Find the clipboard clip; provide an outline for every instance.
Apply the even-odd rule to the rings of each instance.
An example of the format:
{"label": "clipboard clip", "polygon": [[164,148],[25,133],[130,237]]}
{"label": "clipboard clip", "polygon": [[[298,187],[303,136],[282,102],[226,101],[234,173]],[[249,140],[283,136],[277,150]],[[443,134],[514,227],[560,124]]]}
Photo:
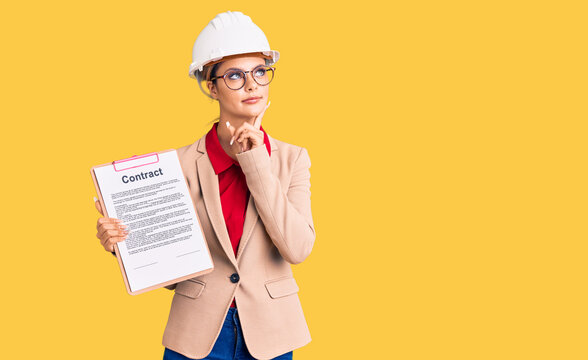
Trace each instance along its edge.
{"label": "clipboard clip", "polygon": [[159,154],[156,152],[140,155],[134,155],[131,157],[125,159],[117,160],[113,161],[112,164],[115,171],[122,171],[147,165],[153,164],[159,162]]}

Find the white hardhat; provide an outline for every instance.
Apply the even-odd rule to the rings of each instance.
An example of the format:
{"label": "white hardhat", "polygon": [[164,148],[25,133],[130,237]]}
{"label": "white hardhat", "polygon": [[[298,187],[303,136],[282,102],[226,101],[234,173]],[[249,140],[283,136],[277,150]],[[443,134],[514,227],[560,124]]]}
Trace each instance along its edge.
{"label": "white hardhat", "polygon": [[268,65],[273,65],[279,60],[279,52],[270,49],[269,43],[264,33],[258,26],[254,24],[249,16],[237,11],[228,11],[219,14],[212,20],[207,25],[199,34],[194,44],[192,62],[190,66],[189,73],[190,77],[197,79],[196,72],[203,72],[203,66],[209,63],[217,61],[226,56],[250,53],[262,53],[271,58]]}

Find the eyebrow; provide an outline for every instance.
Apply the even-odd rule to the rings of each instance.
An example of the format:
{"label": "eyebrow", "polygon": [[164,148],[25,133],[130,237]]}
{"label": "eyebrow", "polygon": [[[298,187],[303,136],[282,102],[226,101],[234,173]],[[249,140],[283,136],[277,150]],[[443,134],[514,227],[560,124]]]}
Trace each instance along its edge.
{"label": "eyebrow", "polygon": [[[230,70],[235,70],[246,71],[240,68],[237,68],[233,67],[228,69],[223,73],[225,73]],[[264,64],[259,64],[257,65],[250,70],[252,70],[260,66],[267,66]]]}

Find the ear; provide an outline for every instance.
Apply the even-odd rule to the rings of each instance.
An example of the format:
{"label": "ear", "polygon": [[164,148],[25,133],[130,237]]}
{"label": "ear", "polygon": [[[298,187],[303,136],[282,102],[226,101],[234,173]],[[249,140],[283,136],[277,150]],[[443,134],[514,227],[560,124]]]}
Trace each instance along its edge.
{"label": "ear", "polygon": [[218,96],[217,89],[215,85],[212,81],[207,81],[207,85],[210,95],[214,98],[212,99],[218,100]]}

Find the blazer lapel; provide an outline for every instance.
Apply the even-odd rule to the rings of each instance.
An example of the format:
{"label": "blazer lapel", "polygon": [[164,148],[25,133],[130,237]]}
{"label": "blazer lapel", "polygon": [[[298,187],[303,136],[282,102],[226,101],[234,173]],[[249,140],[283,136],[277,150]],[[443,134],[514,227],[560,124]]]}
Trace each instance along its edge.
{"label": "blazer lapel", "polygon": [[[247,208],[245,217],[242,237],[241,237],[237,253],[237,260],[238,262],[244,250],[246,245],[250,238],[252,231],[258,220],[259,216],[258,212],[255,205],[254,198],[250,194]],[[268,138],[270,142],[271,152],[277,151],[277,146],[274,139],[268,135]],[[269,156],[272,164],[272,170],[275,163],[275,156]]]}
{"label": "blazer lapel", "polygon": [[230,239],[223,216],[222,210],[218,180],[218,175],[215,174],[214,169],[206,151],[205,140],[205,136],[200,139],[197,149],[204,154],[196,160],[197,164],[198,174],[205,206],[213,228],[227,256],[236,268],[238,268]]}
{"label": "blazer lapel", "polygon": [[[237,256],[235,257],[223,214],[220,199],[220,194],[218,180],[218,176],[215,172],[206,150],[205,140],[206,134],[199,141],[197,148],[198,151],[204,154],[196,160],[196,164],[205,206],[212,225],[218,239],[227,256],[235,267],[238,269],[237,263],[240,258],[251,235],[253,229],[258,220],[259,216],[252,196],[250,194],[245,216],[243,232],[238,248]],[[278,149],[274,139],[268,135],[269,140],[272,153]],[[271,157],[272,167],[275,161],[275,155]]]}

